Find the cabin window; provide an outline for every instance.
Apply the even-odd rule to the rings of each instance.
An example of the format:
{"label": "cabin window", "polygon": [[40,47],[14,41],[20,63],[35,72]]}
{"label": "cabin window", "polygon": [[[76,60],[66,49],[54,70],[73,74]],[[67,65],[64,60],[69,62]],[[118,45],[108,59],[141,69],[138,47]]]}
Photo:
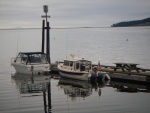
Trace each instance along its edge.
{"label": "cabin window", "polygon": [[64,65],[67,66],[69,66],[69,62],[68,61],[64,61]]}
{"label": "cabin window", "polygon": [[76,69],[79,69],[79,63],[76,63]]}
{"label": "cabin window", "polygon": [[47,60],[46,55],[40,54],[42,63],[47,63]]}
{"label": "cabin window", "polygon": [[71,61],[64,61],[64,66],[68,66],[72,67],[73,66],[73,62]]}
{"label": "cabin window", "polygon": [[90,65],[89,63],[88,68],[91,69],[91,64]]}
{"label": "cabin window", "polygon": [[85,71],[85,65],[83,64],[81,64],[81,71]]}
{"label": "cabin window", "polygon": [[23,54],[19,54],[17,57],[17,62],[26,63],[28,58],[27,55]]}
{"label": "cabin window", "polygon": [[73,62],[70,62],[70,66],[73,66]]}
{"label": "cabin window", "polygon": [[25,55],[22,57],[22,61],[25,63],[26,63],[28,58],[27,59],[27,55]]}

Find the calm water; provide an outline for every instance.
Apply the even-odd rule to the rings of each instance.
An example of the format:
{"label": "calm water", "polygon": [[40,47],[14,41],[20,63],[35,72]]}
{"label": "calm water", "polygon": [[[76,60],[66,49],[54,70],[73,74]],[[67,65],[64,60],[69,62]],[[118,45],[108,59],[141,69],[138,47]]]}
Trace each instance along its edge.
{"label": "calm water", "polygon": [[[119,62],[123,62],[140,63],[139,67],[150,68],[150,44],[150,27],[139,27],[135,28],[133,27],[131,28],[110,28],[88,29],[51,29],[51,61],[54,62],[58,60],[66,58],[66,55],[73,54],[86,58],[93,61],[93,63],[97,63],[99,61],[103,64],[115,65],[112,63]],[[115,82],[111,81],[107,84],[101,84],[98,86],[93,86],[85,82],[74,81],[62,79],[58,80],[51,79],[51,93],[52,113],[98,113],[102,112],[109,113],[149,113],[150,111],[149,107],[150,101],[150,90],[149,86],[144,86],[140,85]],[[40,51],[41,47],[41,30],[0,30],[0,113],[44,113],[43,89],[46,89],[46,85],[49,81],[49,76],[35,76],[33,77],[25,75],[20,75],[14,74],[15,72],[14,68],[10,66],[11,58],[16,56],[19,51],[27,52],[28,51]]]}

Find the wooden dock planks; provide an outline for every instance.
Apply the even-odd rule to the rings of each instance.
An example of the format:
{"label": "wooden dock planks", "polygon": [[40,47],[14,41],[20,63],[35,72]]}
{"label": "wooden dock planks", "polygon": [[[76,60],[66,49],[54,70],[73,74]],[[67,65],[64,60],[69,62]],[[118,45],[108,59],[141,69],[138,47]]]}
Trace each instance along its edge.
{"label": "wooden dock planks", "polygon": [[120,79],[129,80],[137,81],[141,82],[139,81],[144,82],[150,82],[150,71],[148,70],[143,71],[139,69],[138,73],[136,70],[129,70],[131,71],[126,70],[122,70],[122,68],[117,68],[117,70],[114,70],[115,67],[113,66],[102,66],[101,70],[102,68],[102,72],[103,71],[107,72],[110,76],[112,78]]}

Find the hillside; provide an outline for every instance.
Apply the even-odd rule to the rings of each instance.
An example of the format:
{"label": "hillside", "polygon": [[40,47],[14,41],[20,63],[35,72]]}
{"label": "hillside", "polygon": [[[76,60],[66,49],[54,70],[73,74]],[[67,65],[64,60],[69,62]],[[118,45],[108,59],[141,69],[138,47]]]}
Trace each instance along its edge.
{"label": "hillside", "polygon": [[135,26],[150,26],[150,17],[145,19],[140,20],[136,20],[132,21],[121,22],[111,25],[111,27],[128,27],[132,26],[130,27]]}

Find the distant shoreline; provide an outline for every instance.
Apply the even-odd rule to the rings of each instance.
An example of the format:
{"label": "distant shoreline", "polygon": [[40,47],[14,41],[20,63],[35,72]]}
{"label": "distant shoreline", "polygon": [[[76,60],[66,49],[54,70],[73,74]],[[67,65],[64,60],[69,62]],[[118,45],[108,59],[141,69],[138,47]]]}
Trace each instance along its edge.
{"label": "distant shoreline", "polygon": [[145,19],[139,20],[128,21],[116,23],[110,26],[113,27],[132,27],[145,26],[150,26],[150,17]]}

